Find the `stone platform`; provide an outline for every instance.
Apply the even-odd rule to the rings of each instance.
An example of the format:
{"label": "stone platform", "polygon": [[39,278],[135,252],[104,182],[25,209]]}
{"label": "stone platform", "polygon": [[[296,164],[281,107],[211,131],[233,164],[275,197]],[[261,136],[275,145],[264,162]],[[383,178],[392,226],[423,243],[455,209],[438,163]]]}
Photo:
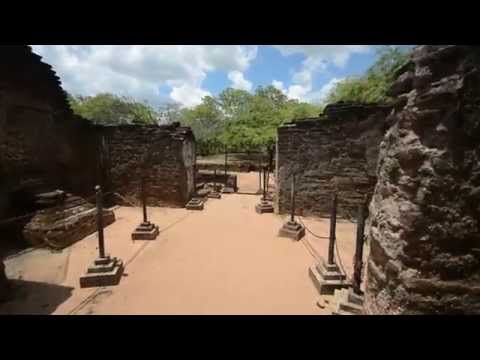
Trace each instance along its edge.
{"label": "stone platform", "polygon": [[159,226],[149,222],[144,222],[139,225],[131,235],[133,241],[134,240],[155,240],[159,233]]}
{"label": "stone platform", "polygon": [[279,231],[278,236],[283,237],[287,237],[295,240],[299,240],[305,236],[305,230],[304,226],[299,223],[288,220],[282,227]]}
{"label": "stone platform", "polygon": [[94,263],[88,269],[85,275],[80,278],[80,288],[91,287],[95,287],[110,286],[117,285],[120,281],[124,268],[123,263],[121,260],[114,257],[112,258],[108,255],[103,258],[99,258],[95,259]]}
{"label": "stone platform", "polygon": [[191,210],[203,210],[204,208],[204,199],[198,198],[193,198],[185,205],[186,209]]}
{"label": "stone platform", "polygon": [[[58,249],[64,248],[76,242],[97,231],[96,217],[97,211],[95,206],[79,196],[75,196],[71,194],[66,194],[64,199],[54,206],[43,209],[38,211],[24,228],[23,233],[25,240],[33,246],[46,246]],[[103,223],[105,227],[115,222],[115,216],[112,210],[103,209]]]}
{"label": "stone platform", "polygon": [[332,311],[332,315],[359,315],[363,314],[363,310],[364,296],[360,295],[354,293],[352,288],[348,289],[342,288],[344,289],[338,289],[334,291],[334,297],[333,302],[334,310]]}
{"label": "stone platform", "polygon": [[270,202],[265,200],[261,200],[261,202],[255,206],[255,208],[256,212],[260,214],[265,213],[273,213],[274,211],[273,204]]}
{"label": "stone platform", "polygon": [[236,191],[233,187],[227,186],[226,186],[222,189],[222,193],[235,193]]}
{"label": "stone platform", "polygon": [[208,193],[207,197],[210,198],[220,199],[221,197],[221,193],[216,191],[212,191]]}
{"label": "stone platform", "polygon": [[0,301],[6,299],[9,291],[9,285],[8,280],[5,273],[5,267],[3,262],[0,258]]}
{"label": "stone platform", "polygon": [[341,289],[350,287],[351,285],[346,279],[346,275],[342,273],[337,264],[328,264],[322,259],[319,263],[311,266],[309,270],[309,274],[311,275],[312,279],[320,294],[333,294],[336,289]]}

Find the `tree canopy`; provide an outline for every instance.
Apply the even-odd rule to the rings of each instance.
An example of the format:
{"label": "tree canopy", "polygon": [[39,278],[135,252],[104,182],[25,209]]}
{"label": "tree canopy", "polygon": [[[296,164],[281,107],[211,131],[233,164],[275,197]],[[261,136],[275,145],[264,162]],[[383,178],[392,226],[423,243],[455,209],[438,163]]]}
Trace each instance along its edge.
{"label": "tree canopy", "polygon": [[289,100],[281,91],[272,86],[263,87],[259,86],[253,94],[243,90],[228,88],[215,97],[206,96],[200,105],[184,111],[181,123],[192,128],[197,140],[199,151],[205,154],[222,151],[227,146],[230,150],[249,151],[264,149],[274,144],[277,127],[283,123],[294,119],[318,116],[320,108],[314,105],[293,100]]}
{"label": "tree canopy", "polygon": [[332,103],[340,101],[371,102],[383,102],[388,101],[387,91],[395,79],[395,72],[407,61],[408,53],[396,47],[385,46],[379,49],[377,61],[371,66],[363,76],[359,77],[351,77],[337,83],[327,97],[326,103]]}
{"label": "tree canopy", "polygon": [[106,125],[127,124],[137,123],[138,124],[156,124],[159,119],[159,112],[154,109],[147,102],[139,102],[129,98],[117,96],[109,93],[103,93],[93,96],[79,96],[69,95],[68,98],[72,110],[77,114],[98,124]]}

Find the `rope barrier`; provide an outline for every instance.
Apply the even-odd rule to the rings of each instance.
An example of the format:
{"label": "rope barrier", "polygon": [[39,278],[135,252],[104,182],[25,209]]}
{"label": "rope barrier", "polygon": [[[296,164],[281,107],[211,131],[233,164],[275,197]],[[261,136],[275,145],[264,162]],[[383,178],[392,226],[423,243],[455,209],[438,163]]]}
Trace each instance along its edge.
{"label": "rope barrier", "polygon": [[[346,272],[341,259],[337,241],[335,241],[335,250],[336,248],[335,254],[338,264],[343,272],[347,277],[348,281],[349,280],[351,279],[347,276],[347,272]],[[305,224],[300,217],[297,216],[297,218],[300,222],[310,234],[317,238],[322,239],[327,239],[329,238],[325,236],[321,236],[317,235],[310,230]],[[313,254],[312,257],[316,258]],[[318,254],[316,255],[320,257]]]}

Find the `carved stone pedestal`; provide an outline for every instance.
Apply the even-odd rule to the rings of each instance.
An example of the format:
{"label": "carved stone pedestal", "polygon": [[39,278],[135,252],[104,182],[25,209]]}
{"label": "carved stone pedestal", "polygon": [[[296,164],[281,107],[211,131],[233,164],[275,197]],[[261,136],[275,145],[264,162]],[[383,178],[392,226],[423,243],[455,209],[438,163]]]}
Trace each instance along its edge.
{"label": "carved stone pedestal", "polygon": [[305,236],[305,229],[303,225],[294,221],[288,220],[282,227],[279,231],[279,236],[282,237],[287,237],[295,240],[299,240]]}
{"label": "carved stone pedestal", "polygon": [[273,213],[274,211],[273,204],[270,202],[262,199],[259,204],[258,203],[255,207],[256,212],[260,214],[265,213]]}
{"label": "carved stone pedestal", "polygon": [[200,198],[192,198],[186,205],[186,209],[191,210],[203,210],[204,208],[204,200]]}
{"label": "carved stone pedestal", "polygon": [[156,225],[147,221],[149,222],[144,222],[139,225],[131,235],[133,241],[134,240],[153,240],[158,236],[159,232],[159,227]]}
{"label": "carved stone pedestal", "polygon": [[322,259],[319,263],[310,267],[309,272],[315,285],[320,293],[321,294],[333,294],[336,289],[341,289],[350,287],[351,285],[346,279],[346,275],[343,273],[341,271],[337,264],[328,264]]}
{"label": "carved stone pedestal", "polygon": [[108,255],[103,258],[99,258],[95,259],[94,263],[89,267],[85,275],[80,278],[80,288],[91,287],[95,287],[110,286],[117,285],[120,281],[124,269],[123,262],[115,257],[112,258]]}
{"label": "carved stone pedestal", "polygon": [[210,191],[212,192],[208,193],[207,197],[210,198],[220,199],[221,197],[221,193],[217,191]]}
{"label": "carved stone pedestal", "polygon": [[333,304],[334,310],[332,311],[332,315],[359,315],[363,314],[363,307],[364,299],[363,295],[359,295],[354,293],[353,289],[344,289],[337,290],[334,291],[334,295]]}

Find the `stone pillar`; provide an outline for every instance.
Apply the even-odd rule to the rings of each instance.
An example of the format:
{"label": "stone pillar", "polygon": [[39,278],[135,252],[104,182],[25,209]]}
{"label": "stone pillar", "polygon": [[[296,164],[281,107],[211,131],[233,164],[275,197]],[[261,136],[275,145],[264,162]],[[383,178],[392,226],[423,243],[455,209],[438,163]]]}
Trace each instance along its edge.
{"label": "stone pillar", "polygon": [[480,51],[474,47],[462,46],[422,46],[415,49],[410,62],[399,70],[399,77],[390,90],[390,94],[396,97],[395,107],[388,119],[392,125],[381,143],[377,172],[378,180],[371,203],[367,239],[370,249],[367,271],[365,310],[366,314],[480,314],[480,179]]}
{"label": "stone pillar", "polygon": [[4,260],[0,260],[0,301],[4,300],[7,296],[9,286],[8,285],[8,280],[5,274],[5,267],[3,261]]}

